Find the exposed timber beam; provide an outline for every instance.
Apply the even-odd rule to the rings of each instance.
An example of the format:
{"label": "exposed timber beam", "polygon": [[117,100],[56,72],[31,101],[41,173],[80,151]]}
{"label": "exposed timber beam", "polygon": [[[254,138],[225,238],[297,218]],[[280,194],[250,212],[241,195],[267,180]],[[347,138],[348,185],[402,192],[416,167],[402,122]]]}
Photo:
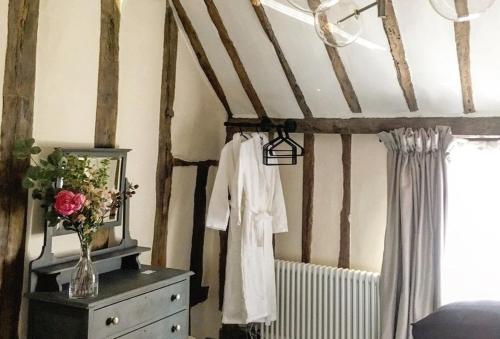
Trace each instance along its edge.
{"label": "exposed timber beam", "polygon": [[350,223],[351,197],[351,156],[352,134],[341,134],[342,148],[342,157],[343,179],[343,192],[342,207],[340,215],[340,242],[338,263],[338,267],[345,268],[350,268],[350,248],[351,236]]}
{"label": "exposed timber beam", "polygon": [[22,176],[26,171],[29,165],[28,161],[15,159],[13,152],[15,140],[32,137],[36,63],[36,54],[39,8],[39,0],[9,0],[7,24],[7,37],[3,89],[3,101],[0,140],[0,294],[0,338],[18,338],[19,317],[22,296],[27,224],[26,220],[28,196],[21,184]]}
{"label": "exposed timber beam", "polygon": [[305,118],[313,118],[312,113],[308,105],[301,89],[297,82],[297,81],[276,37],[271,24],[263,7],[260,0],[250,0],[252,5],[264,31],[273,46],[277,56],[297,102]]}
{"label": "exposed timber beam", "polygon": [[190,280],[190,306],[192,307],[208,299],[209,286],[202,286],[203,274],[203,254],[205,230],[206,210],[206,190],[209,168],[210,167],[201,165],[197,167],[197,171],[194,198],[193,227],[190,260],[190,270],[195,273]]}
{"label": "exposed timber beam", "polygon": [[171,193],[173,166],[173,157],[171,151],[171,120],[174,115],[173,106],[175,91],[176,69],[178,38],[178,29],[174,18],[172,9],[167,1],[164,28],[164,39],[160,110],[158,149],[158,157],[156,173],[156,201],[153,242],[152,251],[152,265],[166,267],[166,260],[168,225],[168,217]]}
{"label": "exposed timber beam", "polygon": [[256,113],[260,118],[268,116],[251,82],[247,72],[235,47],[229,35],[217,8],[213,0],[205,0],[206,7],[213,23],[217,30],[221,40],[229,56],[242,85]]}
{"label": "exposed timber beam", "polygon": [[[101,18],[100,45],[98,79],[98,85],[94,141],[95,147],[115,147],[117,123],[118,103],[119,56],[120,4],[118,0],[101,0]],[[93,250],[96,250],[108,247],[110,232],[110,228],[100,228],[93,237],[92,246]]]}
{"label": "exposed timber beam", "polygon": [[407,62],[404,48],[398,23],[393,6],[392,0],[387,0],[385,10],[387,15],[382,20],[383,25],[389,44],[391,53],[393,58],[398,80],[408,107],[411,112],[418,111],[418,105],[412,81],[408,63]]}
{"label": "exposed timber beam", "polygon": [[218,166],[218,161],[216,160],[212,160],[192,161],[188,161],[177,158],[173,158],[173,166],[183,167],[190,166],[203,166],[207,167],[214,166]]}
{"label": "exposed timber beam", "polygon": [[119,61],[119,39],[120,17],[120,5],[118,0],[101,0],[101,21],[98,83],[97,104],[94,142],[96,147],[114,147],[116,138],[118,97]]}
{"label": "exposed timber beam", "polygon": [[[227,231],[219,231],[219,268],[218,266],[219,274],[219,310],[222,310],[225,285],[225,276],[227,256],[228,244],[228,236],[230,224],[228,220]],[[228,143],[232,138],[232,133],[226,129],[226,138],[225,143]]]}
{"label": "exposed timber beam", "polygon": [[314,134],[310,133],[304,134],[304,152],[305,150],[303,161],[303,187],[302,210],[302,254],[301,261],[307,263],[311,263],[312,232],[313,222],[313,208],[314,186],[314,163],[315,159],[314,148]]}
{"label": "exposed timber beam", "polygon": [[[361,113],[362,111],[359,101],[353,87],[342,60],[336,48],[325,44],[326,51],[331,63],[334,72],[341,88],[344,97],[352,113]],[[308,0],[308,4],[311,9],[314,10],[320,5],[320,0]],[[322,24],[327,25],[328,21],[326,17],[320,17]]]}
{"label": "exposed timber beam", "polygon": [[209,61],[205,51],[193,26],[184,8],[179,0],[172,0],[174,6],[178,17],[181,23],[193,49],[198,59],[199,64],[206,76],[217,96],[226,110],[228,117],[232,117],[232,112],[222,87]]}
{"label": "exposed timber beam", "polygon": [[[464,22],[455,22],[454,25],[457,54],[459,68],[462,93],[462,97],[464,113],[471,113],[475,112],[475,109],[473,97],[472,83],[470,65],[470,24],[469,20]],[[467,0],[455,0],[455,4],[458,15],[467,15],[468,11]]]}
{"label": "exposed timber beam", "polygon": [[[413,118],[352,118],[348,119],[326,118],[302,119],[291,119],[297,123],[297,133],[359,134],[376,134],[380,132],[400,128],[433,128],[437,126],[450,126],[454,135],[500,135],[500,117],[417,117]],[[247,119],[239,118],[230,120],[231,122],[240,123],[257,123],[261,120],[255,119]],[[281,124],[285,121],[281,119],[273,119],[274,123]],[[243,128],[243,130],[253,130],[250,128]],[[228,127],[229,131],[233,129]]]}

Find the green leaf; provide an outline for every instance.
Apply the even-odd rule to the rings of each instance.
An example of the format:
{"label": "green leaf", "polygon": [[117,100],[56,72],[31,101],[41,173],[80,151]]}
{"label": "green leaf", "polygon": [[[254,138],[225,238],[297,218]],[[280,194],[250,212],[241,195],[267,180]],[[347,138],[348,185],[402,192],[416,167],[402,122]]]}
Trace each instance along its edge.
{"label": "green leaf", "polygon": [[41,148],[37,146],[33,146],[32,148],[31,146],[30,153],[33,154],[37,154],[41,153]]}
{"label": "green leaf", "polygon": [[25,139],[25,142],[24,140],[26,147],[26,148],[30,149],[34,144],[35,143],[35,139],[33,138],[27,138],[29,139]]}
{"label": "green leaf", "polygon": [[23,188],[28,189],[33,188],[35,185],[34,181],[30,178],[28,177],[24,177],[22,181],[22,184]]}
{"label": "green leaf", "polygon": [[58,148],[59,149],[55,149],[48,157],[48,161],[53,165],[57,167],[60,165],[61,160],[62,160],[64,155],[62,150]]}
{"label": "green leaf", "polygon": [[49,222],[49,226],[52,227],[57,226],[57,225],[60,221],[60,219],[58,215],[52,210],[48,210],[45,216],[47,221]]}
{"label": "green leaf", "polygon": [[40,177],[41,169],[40,167],[36,166],[30,166],[28,169],[26,174],[27,176],[28,177],[34,180],[38,179]]}

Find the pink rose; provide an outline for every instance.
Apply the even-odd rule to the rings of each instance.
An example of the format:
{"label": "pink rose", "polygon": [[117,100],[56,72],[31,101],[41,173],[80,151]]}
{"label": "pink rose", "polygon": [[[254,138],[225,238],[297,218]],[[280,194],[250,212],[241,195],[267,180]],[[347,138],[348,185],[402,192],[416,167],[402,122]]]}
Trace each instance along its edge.
{"label": "pink rose", "polygon": [[55,197],[54,208],[58,214],[64,216],[68,216],[82,209],[86,199],[84,195],[80,193],[75,193],[65,190],[61,190]]}

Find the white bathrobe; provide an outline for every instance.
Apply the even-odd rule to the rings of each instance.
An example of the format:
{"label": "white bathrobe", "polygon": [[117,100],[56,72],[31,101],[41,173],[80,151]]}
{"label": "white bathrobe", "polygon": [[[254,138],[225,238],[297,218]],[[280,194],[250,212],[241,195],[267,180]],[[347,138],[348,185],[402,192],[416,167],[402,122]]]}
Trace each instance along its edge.
{"label": "white bathrobe", "polygon": [[[268,141],[265,136],[254,133],[248,141],[238,134],[223,148],[210,202],[207,219],[207,227],[226,230],[228,217],[230,221],[224,302],[223,307],[223,323],[242,324],[253,322],[269,322],[276,319],[276,298],[272,241],[272,233],[287,232],[287,221],[284,200],[278,168],[274,166],[264,166],[262,162],[262,145]],[[228,201],[228,191],[232,199]]]}

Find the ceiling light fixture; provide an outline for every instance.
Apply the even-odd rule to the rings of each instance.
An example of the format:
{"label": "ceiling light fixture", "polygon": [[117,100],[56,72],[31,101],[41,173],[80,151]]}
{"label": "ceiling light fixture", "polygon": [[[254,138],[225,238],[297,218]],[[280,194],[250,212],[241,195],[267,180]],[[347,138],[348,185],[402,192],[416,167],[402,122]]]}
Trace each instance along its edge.
{"label": "ceiling light fixture", "polygon": [[[274,10],[289,17],[314,27],[315,23],[314,18],[312,13],[307,13],[283,4],[275,0],[261,0],[262,5]],[[360,37],[354,41],[355,43],[361,46],[368,48],[372,50],[381,51],[386,51],[388,50],[384,47],[371,41],[365,39]]]}
{"label": "ceiling light fixture", "polygon": [[304,12],[310,13],[314,13],[315,10],[314,7],[317,7],[322,4],[320,3],[327,2],[326,0],[287,0],[292,6]]}
{"label": "ceiling light fixture", "polygon": [[[343,47],[348,45],[357,40],[361,34],[362,26],[360,18],[361,13],[377,5],[379,17],[385,17],[386,13],[386,0],[378,0],[366,6],[359,9],[352,0],[287,0],[292,6],[302,11],[314,14],[314,23],[316,31],[319,37],[327,44],[334,47]],[[458,22],[468,21],[478,17],[492,6],[496,0],[429,0],[434,10],[444,18]]]}
{"label": "ceiling light fixture", "polygon": [[486,11],[494,4],[495,0],[429,0],[431,5],[438,14],[447,19],[458,22],[462,22],[472,20],[477,18]]}
{"label": "ceiling light fixture", "polygon": [[360,14],[365,11],[373,7],[378,6],[378,11],[380,18],[385,16],[385,0],[378,0],[359,9],[352,0],[329,0],[321,3],[316,9],[314,13],[316,31],[319,37],[327,44],[334,47],[343,47],[350,44],[359,38],[362,28]]}

